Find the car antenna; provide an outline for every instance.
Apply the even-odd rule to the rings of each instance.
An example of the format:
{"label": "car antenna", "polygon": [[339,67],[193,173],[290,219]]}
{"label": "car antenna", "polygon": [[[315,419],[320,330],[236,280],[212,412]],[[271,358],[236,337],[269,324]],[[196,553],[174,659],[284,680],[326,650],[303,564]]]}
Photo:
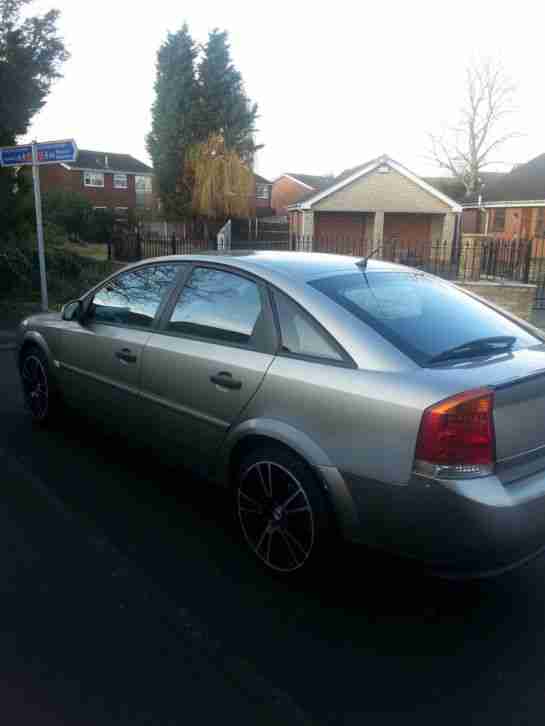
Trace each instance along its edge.
{"label": "car antenna", "polygon": [[367,267],[368,260],[374,256],[380,249],[380,246],[377,246],[366,256],[355,264],[361,267],[365,270]]}

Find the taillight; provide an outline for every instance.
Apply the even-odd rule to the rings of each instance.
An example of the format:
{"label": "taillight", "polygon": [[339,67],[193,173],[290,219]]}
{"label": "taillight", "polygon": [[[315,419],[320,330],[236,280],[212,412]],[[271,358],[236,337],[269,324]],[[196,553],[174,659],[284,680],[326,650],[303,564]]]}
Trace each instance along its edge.
{"label": "taillight", "polygon": [[429,408],[424,412],[421,423],[415,453],[415,472],[441,478],[469,478],[483,476],[492,473],[495,461],[495,437],[493,423],[493,392],[486,387],[462,393],[445,400]]}

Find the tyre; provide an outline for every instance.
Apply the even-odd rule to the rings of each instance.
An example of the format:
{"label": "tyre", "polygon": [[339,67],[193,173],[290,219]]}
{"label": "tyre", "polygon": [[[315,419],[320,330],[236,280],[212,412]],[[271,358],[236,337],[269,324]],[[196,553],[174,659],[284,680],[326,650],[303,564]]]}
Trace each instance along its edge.
{"label": "tyre", "polygon": [[333,537],[333,522],[326,495],[315,475],[306,463],[288,449],[272,444],[255,449],[243,457],[236,475],[235,492],[237,519],[245,541],[253,553],[270,572],[290,576],[310,573],[318,562],[322,562]]}
{"label": "tyre", "polygon": [[57,398],[53,392],[50,379],[48,361],[46,356],[38,346],[33,346],[26,349],[23,353],[21,360],[20,370],[25,406],[31,414],[34,423],[45,426],[53,420],[58,404]]}

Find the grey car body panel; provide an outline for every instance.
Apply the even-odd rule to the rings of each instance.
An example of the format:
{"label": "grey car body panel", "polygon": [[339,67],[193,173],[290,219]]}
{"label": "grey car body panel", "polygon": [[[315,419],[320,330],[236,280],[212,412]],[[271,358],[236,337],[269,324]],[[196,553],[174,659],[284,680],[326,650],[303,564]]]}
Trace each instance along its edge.
{"label": "grey car body panel", "polygon": [[[63,394],[68,401],[79,407],[83,407],[90,413],[111,416],[123,422],[131,421],[142,413],[139,388],[142,350],[151,332],[92,322],[82,326],[79,322],[66,321],[60,342],[58,358],[59,362],[58,375]],[[135,362],[127,363],[116,356],[127,348],[135,358]]]}
{"label": "grey car body panel", "polygon": [[[310,313],[334,337],[355,363],[354,368],[294,357],[237,350],[224,362],[226,345],[214,354],[213,345],[171,336],[166,347],[160,330],[147,332],[140,341],[143,368],[135,386],[128,383],[145,425],[164,426],[181,437],[203,435],[210,472],[216,480],[228,483],[230,457],[235,446],[249,436],[257,435],[281,442],[300,454],[316,471],[329,494],[345,537],[423,560],[441,569],[451,567],[473,572],[499,570],[538,551],[545,541],[545,344],[464,362],[460,361],[423,368],[306,282],[321,276],[360,271],[355,258],[292,252],[230,255],[165,257],[139,264],[175,261],[219,263],[241,270],[286,293]],[[424,409],[457,393],[483,387],[494,388],[498,463],[494,475],[471,480],[431,481],[412,474],[416,441]],[[58,315],[31,317],[20,331],[19,344],[34,339],[53,357],[77,369],[86,366],[63,356],[64,338],[86,327],[63,320]],[[232,391],[219,390],[208,381],[211,365],[225,364],[252,379],[248,389],[235,403]],[[367,271],[409,269],[370,259]],[[92,296],[92,291],[82,297],[85,306]],[[520,321],[520,326],[534,333],[533,327]],[[516,317],[500,311],[505,317],[519,323]],[[162,413],[150,415],[150,404]]]}
{"label": "grey car body panel", "polygon": [[514,487],[504,488],[495,476],[463,482],[442,482],[413,477],[406,488],[385,487],[382,483],[343,473],[357,506],[360,519],[358,541],[367,545],[412,558],[425,563],[436,573],[451,576],[482,576],[499,573],[525,561],[541,552],[545,544],[543,528],[545,519],[545,475],[543,471]]}
{"label": "grey car body panel", "polygon": [[[141,382],[141,394],[150,404],[144,414],[148,423],[177,445],[185,450],[184,459],[193,468],[202,468],[200,464],[213,462],[227,431],[238,419],[241,412],[259,387],[273,358],[270,354],[177,336],[166,335],[159,332],[151,335],[143,351]],[[222,371],[226,371],[242,383],[239,390],[229,390],[212,382],[211,377]]]}
{"label": "grey car body panel", "polygon": [[19,327],[17,333],[16,343],[19,356],[22,349],[25,344],[32,343],[40,347],[47,357],[52,375],[55,376],[56,363],[60,336],[60,323],[62,322],[60,314],[43,314],[38,316],[34,316],[24,321]]}

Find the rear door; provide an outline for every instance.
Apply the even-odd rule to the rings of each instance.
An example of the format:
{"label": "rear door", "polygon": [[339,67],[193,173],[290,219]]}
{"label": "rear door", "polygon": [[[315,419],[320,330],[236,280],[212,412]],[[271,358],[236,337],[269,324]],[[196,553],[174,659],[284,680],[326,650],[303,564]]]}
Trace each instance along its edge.
{"label": "rear door", "polygon": [[121,273],[109,281],[95,293],[87,308],[84,322],[68,322],[63,329],[60,343],[59,372],[63,393],[68,400],[92,414],[119,419],[127,424],[132,423],[141,413],[138,397],[142,349],[150,335],[163,303],[174,286],[181,269],[179,264],[166,263],[144,266]]}
{"label": "rear door", "polygon": [[144,348],[142,358],[141,390],[147,406],[147,416],[155,434],[170,444],[189,466],[203,472],[208,470],[224,437],[259,387],[273,359],[276,347],[274,327],[267,293],[262,284],[251,277],[230,268],[198,263],[192,270],[183,288],[165,312],[159,330],[151,335]]}

